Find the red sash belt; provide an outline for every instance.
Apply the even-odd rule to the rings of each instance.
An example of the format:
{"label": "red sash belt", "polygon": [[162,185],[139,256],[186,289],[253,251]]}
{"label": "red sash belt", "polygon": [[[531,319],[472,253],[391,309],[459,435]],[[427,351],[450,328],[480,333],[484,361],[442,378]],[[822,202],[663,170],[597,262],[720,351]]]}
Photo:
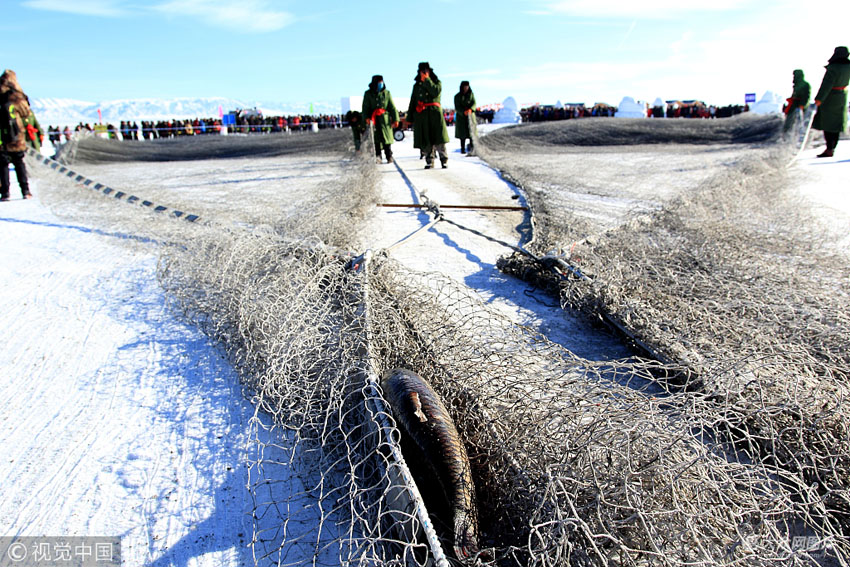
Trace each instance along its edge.
{"label": "red sash belt", "polygon": [[420,101],[418,101],[416,105],[416,112],[419,113],[423,112],[426,107],[440,107],[440,103],[434,102],[429,103],[425,103]]}
{"label": "red sash belt", "polygon": [[26,127],[27,133],[31,141],[35,141],[36,139],[36,135],[37,129],[36,131],[35,127],[30,124],[29,123]]}
{"label": "red sash belt", "polygon": [[847,90],[848,87],[846,86],[842,86],[844,87],[833,87],[832,90],[838,91],[842,91]]}
{"label": "red sash belt", "polygon": [[376,108],[373,112],[371,116],[372,123],[376,123],[376,118],[386,113],[386,109],[382,108]]}
{"label": "red sash belt", "polygon": [[786,99],[787,105],[785,111],[786,116],[792,109],[795,105],[796,104],[794,104],[797,99],[793,97],[791,97]]}

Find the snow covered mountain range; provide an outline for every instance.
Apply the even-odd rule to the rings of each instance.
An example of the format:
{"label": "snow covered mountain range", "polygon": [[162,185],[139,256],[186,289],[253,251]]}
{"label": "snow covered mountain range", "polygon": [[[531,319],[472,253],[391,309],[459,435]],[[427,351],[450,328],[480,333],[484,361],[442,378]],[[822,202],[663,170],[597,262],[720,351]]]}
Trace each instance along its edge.
{"label": "snow covered mountain range", "polygon": [[340,114],[340,102],[319,101],[312,103],[288,103],[238,100],[220,97],[205,97],[207,98],[139,99],[131,99],[94,102],[53,98],[35,98],[31,100],[31,105],[40,123],[45,127],[49,125],[72,126],[80,122],[95,123],[99,122],[98,109],[100,109],[103,122],[117,125],[122,120],[155,120],[178,119],[201,117],[218,117],[220,110],[225,113],[238,109],[259,109],[266,115],[284,115],[309,114],[312,105],[312,114]]}

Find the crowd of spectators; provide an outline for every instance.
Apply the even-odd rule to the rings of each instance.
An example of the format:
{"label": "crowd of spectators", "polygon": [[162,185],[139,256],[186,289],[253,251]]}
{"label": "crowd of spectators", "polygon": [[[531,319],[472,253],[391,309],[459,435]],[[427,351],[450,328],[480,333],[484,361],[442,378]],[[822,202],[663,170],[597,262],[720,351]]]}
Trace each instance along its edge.
{"label": "crowd of spectators", "polygon": [[[103,134],[110,138],[126,140],[155,139],[212,134],[221,134],[223,128],[230,134],[264,134],[308,131],[317,129],[340,128],[348,125],[342,115],[331,114],[309,115],[264,116],[255,110],[251,111],[238,111],[220,118],[177,119],[154,121],[121,121],[117,129],[113,124],[99,125],[80,123],[72,131],[70,127],[49,126],[47,131],[48,139],[54,145],[70,140],[75,132],[84,131]],[[522,122],[534,122],[596,117],[613,117],[618,108],[602,103],[598,103],[590,107],[583,104],[551,105],[533,105],[519,110]],[[732,105],[718,107],[698,101],[668,101],[664,107],[647,107],[647,116],[657,118],[721,118],[733,116],[749,110],[747,105]],[[496,111],[491,107],[476,109],[475,113],[479,124],[492,122]],[[445,109],[444,114],[446,124],[450,126],[455,122],[455,109]]]}
{"label": "crowd of spectators", "polygon": [[154,121],[120,121],[118,129],[111,123],[94,125],[80,122],[72,131],[70,127],[48,126],[48,139],[55,144],[70,140],[74,133],[82,131],[106,135],[110,139],[130,140],[171,138],[185,136],[216,134],[221,134],[223,128],[230,134],[262,134],[292,132],[300,132],[317,129],[340,128],[344,126],[341,115],[306,115],[266,116],[256,112],[248,113],[232,113],[229,121],[227,116],[220,118],[211,118],[177,119]]}
{"label": "crowd of spectators", "polygon": [[593,117],[609,117],[613,116],[617,109],[606,104],[602,103],[598,103],[589,108],[582,103],[559,106],[553,105],[534,105],[520,109],[520,115],[523,122],[534,122],[560,120]]}
{"label": "crowd of spectators", "polygon": [[749,105],[729,105],[721,107],[713,105],[707,105],[701,101],[668,101],[666,108],[662,107],[655,107],[651,109],[649,116],[656,117],[679,118],[722,118],[729,117],[749,111]]}
{"label": "crowd of spectators", "polygon": [[[646,107],[647,118],[703,118],[708,119],[730,117],[749,110],[748,105],[731,105],[720,107],[712,105],[706,105],[703,101],[690,100],[686,101],[667,101],[665,106]],[[549,105],[534,105],[524,108],[519,111],[523,122],[534,122],[560,120],[593,117],[612,117],[616,115],[618,108],[604,103],[597,103],[591,107],[581,104],[569,104],[561,106]]]}

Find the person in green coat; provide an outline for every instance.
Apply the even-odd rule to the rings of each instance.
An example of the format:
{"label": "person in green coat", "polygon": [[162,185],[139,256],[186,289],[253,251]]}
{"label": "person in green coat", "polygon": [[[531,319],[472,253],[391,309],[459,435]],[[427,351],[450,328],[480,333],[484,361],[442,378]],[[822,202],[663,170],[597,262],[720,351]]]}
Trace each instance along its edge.
{"label": "person in green coat", "polygon": [[850,62],[848,48],[844,46],[835,47],[834,55],[829,59],[825,74],[820,87],[815,97],[815,103],[818,109],[812,127],[823,131],[826,144],[826,150],[816,157],[833,157],[840,134],[847,129],[848,115],[848,95],[847,90],[850,79]]}
{"label": "person in green coat", "polygon": [[440,102],[441,98],[441,83],[436,74],[427,62],[421,62],[418,66],[418,70],[410,99],[410,104],[407,115],[407,120],[413,122],[414,140],[414,147],[418,148],[425,154],[426,164],[425,169],[429,169],[433,166],[434,150],[438,153],[443,168],[447,168],[448,156],[446,149],[446,145],[449,141],[447,129]]}
{"label": "person in green coat", "polygon": [[40,152],[42,143],[44,138],[44,133],[34,113],[32,113],[24,120],[25,127],[27,134],[26,139],[29,146],[37,152]]}
{"label": "person in green coat", "polygon": [[464,80],[460,83],[459,92],[454,96],[455,114],[455,137],[460,140],[460,150],[462,155],[467,152],[465,141],[469,139],[469,152],[471,153],[473,149],[473,142],[471,132],[471,126],[475,126],[470,122],[475,120],[476,103],[473,91],[471,90],[469,82]]}
{"label": "person in green coat", "polygon": [[374,124],[374,139],[377,162],[381,164],[381,149],[385,152],[387,163],[393,163],[391,146],[393,142],[393,128],[397,127],[399,118],[398,110],[394,104],[390,91],[386,89],[382,75],[374,75],[363,97],[362,114],[366,124]]}
{"label": "person in green coat", "polygon": [[786,117],[784,128],[784,132],[790,132],[801,113],[799,111],[804,111],[809,102],[811,93],[811,87],[804,77],[804,72],[799,69],[793,71],[793,91],[791,97],[787,98]]}

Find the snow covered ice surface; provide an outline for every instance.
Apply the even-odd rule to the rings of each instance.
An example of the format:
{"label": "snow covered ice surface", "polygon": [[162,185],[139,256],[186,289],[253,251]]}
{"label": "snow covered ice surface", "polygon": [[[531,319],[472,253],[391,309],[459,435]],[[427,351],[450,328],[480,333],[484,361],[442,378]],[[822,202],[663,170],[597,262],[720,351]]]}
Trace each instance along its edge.
{"label": "snow covered ice surface", "polygon": [[[832,158],[816,158],[823,148],[805,149],[792,167],[791,174],[803,200],[810,203],[827,228],[836,234],[835,246],[846,253],[850,247],[850,146],[850,140],[843,139],[839,144]],[[820,134],[814,135],[819,138]]]}
{"label": "snow covered ice surface", "polygon": [[251,536],[245,450],[253,409],[242,396],[236,374],[200,331],[178,320],[168,308],[155,276],[155,256],[114,244],[122,235],[111,235],[56,218],[37,201],[11,200],[0,209],[1,265],[0,328],[4,329],[0,418],[1,476],[0,521],[2,535],[120,536],[125,565],[243,565],[253,563],[245,547]]}
{"label": "snow covered ice surface", "polygon": [[[580,356],[593,359],[624,358],[631,352],[608,333],[592,328],[585,318],[563,311],[553,298],[525,283],[504,274],[496,268],[497,258],[512,253],[511,249],[444,221],[392,250],[389,255],[413,270],[443,272],[480,293],[488,303],[509,316],[514,322],[534,329]],[[412,148],[412,136],[408,135],[402,143],[393,144],[395,165],[385,164],[379,166],[383,179],[381,194],[384,204],[421,203],[420,192],[439,205],[490,206],[514,207],[527,205],[520,192],[479,159],[462,155],[454,137],[447,147],[449,154],[448,169],[443,170],[436,159],[434,169],[424,170],[425,160],[419,158],[419,150]],[[460,225],[482,231],[487,235],[513,245],[524,245],[531,236],[531,223],[527,212],[442,208],[446,218]],[[370,247],[377,249],[390,246],[434,218],[423,209],[403,208],[386,208],[363,233],[374,235]],[[404,172],[406,182],[401,182],[398,169]]]}

